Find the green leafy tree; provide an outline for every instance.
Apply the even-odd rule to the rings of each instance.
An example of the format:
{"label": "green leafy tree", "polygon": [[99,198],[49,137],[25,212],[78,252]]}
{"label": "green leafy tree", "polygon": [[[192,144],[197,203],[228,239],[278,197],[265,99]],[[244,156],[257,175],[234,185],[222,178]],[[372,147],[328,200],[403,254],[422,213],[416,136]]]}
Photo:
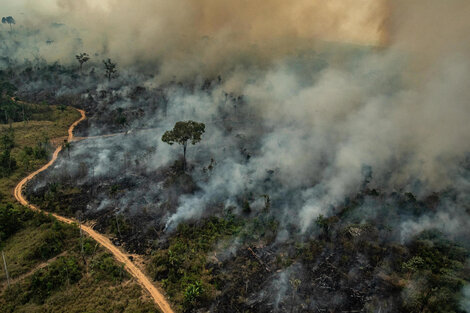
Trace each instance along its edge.
{"label": "green leafy tree", "polygon": [[104,63],[106,74],[107,79],[108,77],[108,81],[112,81],[110,80],[117,75],[117,64],[111,61],[112,60],[108,58],[107,60],[103,60],[103,65]]}
{"label": "green leafy tree", "polygon": [[61,288],[63,286],[77,283],[82,277],[81,267],[78,261],[75,257],[72,256],[68,257],[60,257],[46,267],[37,271],[31,276],[29,288],[31,292],[31,297],[34,302],[41,304],[56,290]]}
{"label": "green leafy tree", "polygon": [[187,287],[184,294],[184,300],[183,304],[185,309],[185,313],[186,311],[190,311],[195,307],[196,307],[200,299],[204,292],[204,289],[200,281],[195,281],[194,283],[190,283]]}
{"label": "green leafy tree", "polygon": [[404,289],[404,302],[400,312],[461,312],[458,310],[460,300],[459,293],[466,282],[465,265],[469,254],[467,250],[448,240],[440,233],[432,230],[422,233],[410,243],[410,258],[402,263],[401,267],[408,281],[412,282]]}
{"label": "green leafy tree", "polygon": [[92,274],[97,280],[120,281],[124,278],[127,278],[128,276],[124,269],[124,265],[117,265],[112,256],[112,255],[106,253],[100,256],[92,262],[91,266]]}
{"label": "green leafy tree", "polygon": [[162,141],[171,145],[177,143],[183,146],[183,170],[187,169],[186,168],[186,156],[187,146],[189,142],[193,145],[201,141],[201,137],[205,131],[205,124],[196,122],[191,120],[189,121],[181,121],[177,122],[172,130],[166,131],[162,137]]}

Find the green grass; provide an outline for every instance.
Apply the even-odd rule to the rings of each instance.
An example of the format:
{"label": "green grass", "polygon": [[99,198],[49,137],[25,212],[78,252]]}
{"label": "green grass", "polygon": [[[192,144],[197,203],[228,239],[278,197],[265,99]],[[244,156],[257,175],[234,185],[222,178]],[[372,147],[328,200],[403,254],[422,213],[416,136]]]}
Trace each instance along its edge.
{"label": "green grass", "polygon": [[[66,107],[64,111],[59,110],[57,106],[39,105],[30,105],[39,112],[33,113],[33,117],[41,118],[41,120],[32,120],[28,122],[16,122],[11,124],[14,131],[15,146],[12,151],[12,156],[17,160],[19,167],[8,177],[0,178],[0,203],[14,202],[13,190],[16,185],[27,173],[39,168],[48,161],[44,159],[38,160],[32,160],[29,168],[27,168],[20,162],[20,154],[25,146],[36,147],[38,143],[43,141],[45,138],[54,139],[66,136],[69,126],[80,117],[80,113],[76,110],[70,107]],[[0,135],[11,127],[7,124],[0,124]]]}
{"label": "green grass", "polygon": [[[19,222],[15,223],[16,227],[3,235],[6,239],[1,245],[5,254],[12,285],[8,289],[5,273],[2,269],[0,276],[0,312],[146,312],[159,312],[152,300],[146,297],[141,288],[124,269],[123,265],[115,261],[111,254],[107,253],[92,239],[87,237],[83,237],[83,256],[81,246],[82,246],[78,228],[76,224],[69,225],[58,222],[55,218],[20,207],[5,206],[0,208],[0,216],[7,216],[6,212],[16,212]],[[9,223],[9,219],[0,219],[0,228],[7,229],[3,223]]]}
{"label": "green grass", "polygon": [[15,283],[9,288],[4,290],[0,297],[0,312],[116,312],[127,312],[144,313],[159,312],[152,300],[144,295],[141,288],[109,254],[98,248],[97,252],[86,256],[86,264],[82,260],[79,251],[69,251],[67,255],[58,257],[45,267],[37,270],[31,275],[20,281]]}
{"label": "green grass", "polygon": [[97,283],[91,278],[86,277],[81,279],[78,283],[63,290],[59,291],[49,298],[42,304],[37,304],[32,302],[17,306],[13,306],[0,298],[0,310],[3,312],[22,312],[26,313],[39,312],[47,312],[80,313],[85,312],[90,313],[94,312],[99,313],[105,312],[134,313],[141,313],[159,312],[152,303],[147,299],[142,297],[141,287],[133,281],[128,281],[119,285],[109,282],[101,282]]}
{"label": "green grass", "polygon": [[[15,145],[10,154],[17,160],[17,169],[9,176],[0,178],[0,239],[0,247],[5,254],[12,285],[8,289],[2,260],[0,275],[0,312],[134,312],[138,313],[159,312],[156,306],[135,281],[113,257],[107,253],[91,238],[84,237],[82,256],[79,232],[77,226],[60,223],[53,217],[31,211],[14,203],[13,190],[17,183],[24,177],[47,162],[47,158],[31,158],[29,167],[22,163],[21,156],[25,147],[37,147],[39,143],[44,143],[44,138],[57,139],[56,144],[60,144],[65,136],[70,125],[80,117],[79,112],[72,108],[44,105],[28,105],[28,110],[35,121],[12,123]],[[10,125],[0,124],[0,134],[9,131]],[[52,152],[54,147],[50,145],[48,153]]]}
{"label": "green grass", "polygon": [[[45,234],[45,226],[51,226],[47,224],[44,224],[38,227],[30,226],[20,231],[6,241],[4,251],[10,276],[13,279],[28,272],[39,263],[43,262],[43,260],[31,258],[32,251],[43,242]],[[0,281],[4,281],[6,277],[3,270],[0,275]]]}
{"label": "green grass", "polygon": [[[0,206],[0,226],[5,231],[0,233],[3,242],[0,243],[0,247],[4,253],[8,267],[10,276],[13,279],[32,270],[39,264],[55,257],[66,250],[76,249],[79,232],[77,226],[61,223],[51,216],[36,212],[20,206],[15,207],[6,205],[8,206]],[[5,271],[0,271],[0,283],[5,283],[6,279]],[[15,219],[4,217],[16,215]],[[13,223],[15,227],[11,227]]]}
{"label": "green grass", "polygon": [[38,310],[31,306],[27,312],[116,312],[127,312],[131,313],[146,312],[158,312],[153,303],[148,299],[143,299],[140,286],[134,282],[128,282],[116,285],[110,282],[96,283],[91,279],[85,278],[78,283],[81,285],[76,285],[64,291],[57,293],[52,297]]}

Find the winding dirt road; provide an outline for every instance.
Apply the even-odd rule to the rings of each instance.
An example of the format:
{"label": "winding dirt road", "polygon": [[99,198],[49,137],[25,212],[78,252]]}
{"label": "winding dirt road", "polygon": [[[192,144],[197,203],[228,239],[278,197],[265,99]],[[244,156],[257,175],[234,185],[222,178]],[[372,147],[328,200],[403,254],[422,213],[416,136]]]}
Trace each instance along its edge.
{"label": "winding dirt road", "polygon": [[[128,256],[111,243],[109,239],[103,235],[97,232],[90,227],[82,225],[82,230],[112,253],[117,261],[124,263],[125,267],[130,274],[137,279],[140,284],[148,290],[152,297],[163,313],[174,313],[169,304],[163,295],[152,283],[149,279],[135,264],[131,262]],[[56,160],[60,151],[63,149],[61,144],[54,152],[51,160],[45,165],[21,180],[14,190],[14,196],[21,204],[37,211],[41,211],[41,209],[27,201],[22,192],[24,187],[31,179],[51,166]],[[74,140],[73,131],[78,124],[86,118],[85,111],[77,109],[81,114],[81,118],[73,123],[68,130],[68,141],[71,142]],[[59,221],[70,224],[75,222],[74,220],[54,214],[51,214]]]}

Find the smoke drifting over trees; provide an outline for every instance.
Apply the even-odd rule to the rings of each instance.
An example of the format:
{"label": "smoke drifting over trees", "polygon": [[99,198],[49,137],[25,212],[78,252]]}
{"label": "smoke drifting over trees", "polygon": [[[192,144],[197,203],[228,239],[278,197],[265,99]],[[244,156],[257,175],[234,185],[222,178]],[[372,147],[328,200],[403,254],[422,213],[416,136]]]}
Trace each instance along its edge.
{"label": "smoke drifting over trees", "polygon": [[[64,170],[82,186],[100,178],[112,184],[120,176],[129,183],[129,191],[112,197],[103,192],[88,205],[93,212],[112,206],[138,214],[144,207],[152,212],[158,225],[171,233],[180,222],[198,219],[230,207],[242,215],[244,201],[253,214],[266,209],[265,194],[270,198],[270,213],[281,225],[275,241],[282,244],[293,233],[307,238],[320,232],[317,222],[320,216],[330,216],[365,190],[379,190],[382,199],[366,199],[359,210],[364,220],[387,215],[393,228],[388,239],[405,243],[422,230],[436,228],[457,240],[470,236],[469,196],[470,106],[470,45],[467,37],[470,30],[470,3],[465,0],[374,1],[370,0],[296,1],[212,1],[208,0],[144,1],[117,0],[76,2],[64,0],[43,2],[0,0],[3,15],[10,14],[17,18],[14,43],[3,33],[0,47],[2,68],[16,66],[21,69],[19,76],[27,77],[27,67],[45,68],[38,58],[72,65],[77,52],[89,51],[91,58],[78,85],[70,73],[46,74],[24,82],[18,93],[28,98],[42,90],[64,99],[72,98],[91,109],[91,116],[86,133],[91,135],[121,132],[123,127],[133,131],[113,137],[73,143],[69,158],[65,158],[49,173],[51,178],[64,176]],[[183,182],[188,188],[182,192],[176,187],[181,181],[163,179],[180,152],[160,142],[163,133],[180,120],[195,120],[206,124],[204,140],[190,151],[191,178]],[[408,193],[425,202],[438,193],[439,202],[419,216],[411,214],[398,217],[393,214],[401,204],[396,195]],[[120,69],[120,76],[106,82],[100,59],[115,59]],[[298,269],[294,266],[277,276],[282,283],[279,292],[293,298],[298,297],[288,293],[289,273]],[[34,37],[29,30],[33,25],[41,30]],[[43,188],[48,181],[37,182],[37,188]]]}
{"label": "smoke drifting over trees", "polygon": [[[356,0],[343,1],[337,0],[327,2],[298,0],[288,3],[276,0],[262,2],[234,1],[223,3],[207,0],[190,1],[186,0],[171,1],[133,1],[127,0],[83,1],[79,3],[67,0],[42,2],[1,0],[6,12],[24,13],[23,25],[44,25],[43,30],[50,36],[60,36],[62,44],[56,43],[54,51],[43,44],[34,46],[52,53],[42,53],[47,59],[68,61],[75,52],[78,36],[85,48],[90,48],[90,52],[105,53],[119,62],[135,65],[136,61],[152,61],[161,65],[160,73],[170,79],[176,76],[190,77],[201,72],[217,74],[222,70],[247,65],[266,65],[273,60],[302,49],[311,49],[317,39],[374,44],[381,40],[382,1]],[[67,39],[49,27],[51,21],[62,24],[61,28],[72,28]]]}

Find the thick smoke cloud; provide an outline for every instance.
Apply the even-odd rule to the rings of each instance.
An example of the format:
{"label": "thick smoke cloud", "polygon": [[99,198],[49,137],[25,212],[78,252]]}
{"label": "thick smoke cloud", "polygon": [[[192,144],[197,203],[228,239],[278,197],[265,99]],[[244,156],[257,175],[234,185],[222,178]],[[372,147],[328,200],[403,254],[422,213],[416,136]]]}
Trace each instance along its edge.
{"label": "thick smoke cloud", "polygon": [[[70,173],[81,184],[90,183],[90,177],[111,181],[116,177],[133,182],[135,186],[113,198],[103,191],[89,205],[90,209],[114,208],[139,212],[144,208],[155,215],[152,226],[163,226],[169,234],[180,222],[210,215],[217,209],[235,208],[236,214],[241,212],[241,199],[246,200],[255,214],[264,209],[266,194],[271,200],[270,212],[280,224],[278,243],[287,240],[293,230],[307,236],[316,232],[315,220],[321,215],[328,215],[366,188],[378,190],[383,198],[367,201],[357,210],[363,219],[385,216],[394,228],[390,239],[404,243],[421,231],[434,228],[462,241],[469,236],[469,207],[470,95],[470,45],[467,37],[470,32],[470,3],[466,0],[427,0],[237,1],[194,0],[152,1],[109,0],[105,1],[0,1],[8,16],[18,14],[16,60],[31,59],[31,51],[51,61],[73,62],[75,53],[87,51],[95,61],[107,57],[118,60],[121,76],[110,83],[87,78],[75,90],[65,85],[59,92],[97,97],[102,91],[108,94],[94,110],[104,112],[119,109],[137,113],[141,106],[146,114],[128,128],[150,127],[151,131],[134,131],[126,135],[74,143],[70,158],[62,158],[49,177]],[[206,123],[206,133],[201,143],[189,149],[188,155],[196,188],[193,192],[174,195],[164,185],[162,175],[180,155],[179,149],[162,143],[160,138],[176,121],[189,119]],[[420,200],[436,192],[440,197],[440,202],[419,216],[397,216],[400,202],[392,198],[394,193],[411,192]],[[153,99],[137,103],[127,95],[138,85],[157,99],[164,89],[165,109],[153,108]],[[288,271],[275,279],[279,286],[274,295],[280,299],[288,292]],[[20,37],[22,24],[24,28],[39,27],[42,31],[35,36]],[[110,131],[98,123],[91,125],[90,134]],[[468,309],[469,288],[465,287],[462,307]],[[202,88],[205,78],[214,79],[211,88]],[[203,171],[211,159],[216,160],[212,171]],[[41,88],[33,84],[21,87],[27,91]],[[167,203],[175,199],[173,208],[168,209]]]}
{"label": "thick smoke cloud", "polygon": [[[395,190],[410,191],[420,196],[457,187],[455,182],[465,180],[459,168],[469,148],[468,103],[470,95],[465,85],[469,77],[469,47],[464,37],[469,24],[463,17],[470,7],[465,1],[453,0],[449,2],[396,1],[392,3],[333,1],[327,3],[310,1],[250,3],[229,2],[222,5],[213,1],[172,2],[88,1],[81,3],[62,0],[38,4],[30,1],[9,2],[5,8],[25,11],[16,18],[26,26],[42,24],[41,42],[36,36],[26,36],[17,58],[27,58],[28,52],[52,59],[71,59],[78,49],[94,48],[95,56],[113,55],[122,65],[151,62],[160,66],[158,79],[142,83],[151,88],[162,78],[217,74],[224,77],[223,83],[209,93],[194,93],[178,90],[169,94],[169,108],[165,118],[155,117],[152,123],[158,125],[154,141],[178,119],[195,119],[208,123],[208,134],[193,158],[202,162],[212,156],[219,161],[210,179],[200,179],[201,192],[182,198],[177,212],[169,218],[168,224],[201,216],[209,203],[219,201],[229,203],[248,190],[255,190],[257,195],[269,194],[277,204],[287,210],[294,208],[297,222],[305,232],[319,214],[328,214],[328,208],[337,205],[363,188],[365,168],[371,168],[369,187],[391,192]],[[230,112],[236,115],[249,114],[252,122],[241,126],[238,135],[251,140],[234,140],[216,124],[211,126],[227,103],[224,95],[228,92],[242,93],[246,105],[245,112]],[[167,164],[177,155],[167,147],[160,147],[151,167],[156,169]],[[378,44],[386,36],[387,46],[378,50],[371,48],[346,48],[344,44],[324,43],[330,41]],[[241,145],[253,155],[248,162],[240,152]],[[123,75],[120,84],[130,83],[133,75]],[[127,108],[131,104],[123,101],[114,105]],[[276,183],[266,187],[264,182],[272,178]],[[439,19],[447,21],[441,25],[434,22]],[[99,173],[110,165],[102,164]]]}
{"label": "thick smoke cloud", "polygon": [[[359,0],[308,1],[298,0],[288,2],[276,0],[264,1],[228,1],[199,0],[155,1],[105,0],[71,1],[67,0],[47,1],[14,1],[2,0],[2,7],[12,14],[19,14],[18,22],[24,25],[48,29],[51,22],[60,23],[75,30],[79,33],[68,37],[54,36],[56,49],[43,55],[54,62],[57,58],[69,62],[74,54],[70,45],[71,37],[80,38],[81,49],[91,53],[110,56],[128,64],[151,61],[161,65],[161,74],[165,77],[190,77],[197,73],[217,75],[220,71],[250,65],[263,66],[287,55],[318,46],[320,40],[375,44],[382,39],[383,1]],[[54,35],[48,30],[49,37]]]}
{"label": "thick smoke cloud", "polygon": [[[470,77],[470,49],[466,37],[470,24],[464,15],[470,11],[470,4],[464,0],[436,1],[335,1],[323,2],[317,1],[219,2],[206,0],[161,2],[116,0],[79,2],[62,0],[38,4],[33,1],[8,2],[6,8],[26,12],[18,18],[27,26],[43,22],[47,35],[58,40],[50,47],[37,48],[44,57],[72,58],[79,48],[99,55],[117,57],[122,65],[143,63],[156,64],[157,78],[141,83],[149,88],[157,88],[162,79],[215,75],[223,75],[223,82],[209,93],[179,90],[169,93],[168,114],[150,118],[158,127],[155,142],[176,120],[193,119],[209,124],[204,142],[192,157],[202,161],[213,156],[219,162],[210,179],[199,180],[201,191],[183,199],[177,213],[169,218],[169,223],[200,216],[208,203],[225,199],[229,202],[248,189],[257,190],[256,195],[269,194],[281,208],[293,210],[302,230],[306,231],[319,214],[328,214],[328,210],[363,188],[366,168],[370,170],[367,186],[385,191],[410,191],[422,197],[451,188],[465,190],[459,182],[467,180],[460,168],[470,148],[469,104],[470,94],[466,85]],[[231,110],[231,114],[245,115],[246,122],[237,135],[251,140],[236,140],[216,123],[221,110],[229,107],[225,94],[231,92],[243,95],[245,111]],[[153,169],[167,164],[171,158],[155,156]],[[345,42],[377,45],[386,42],[381,48],[349,46]],[[248,149],[252,156],[247,162],[239,148]],[[132,76],[126,74],[119,82],[125,85]],[[170,148],[162,146],[158,153],[169,154]],[[65,45],[58,39],[66,31]],[[131,106],[130,102],[115,104],[122,107]],[[267,186],[264,182],[271,179],[277,183]],[[35,43],[26,42],[24,51]],[[66,24],[50,26],[50,21]]]}

